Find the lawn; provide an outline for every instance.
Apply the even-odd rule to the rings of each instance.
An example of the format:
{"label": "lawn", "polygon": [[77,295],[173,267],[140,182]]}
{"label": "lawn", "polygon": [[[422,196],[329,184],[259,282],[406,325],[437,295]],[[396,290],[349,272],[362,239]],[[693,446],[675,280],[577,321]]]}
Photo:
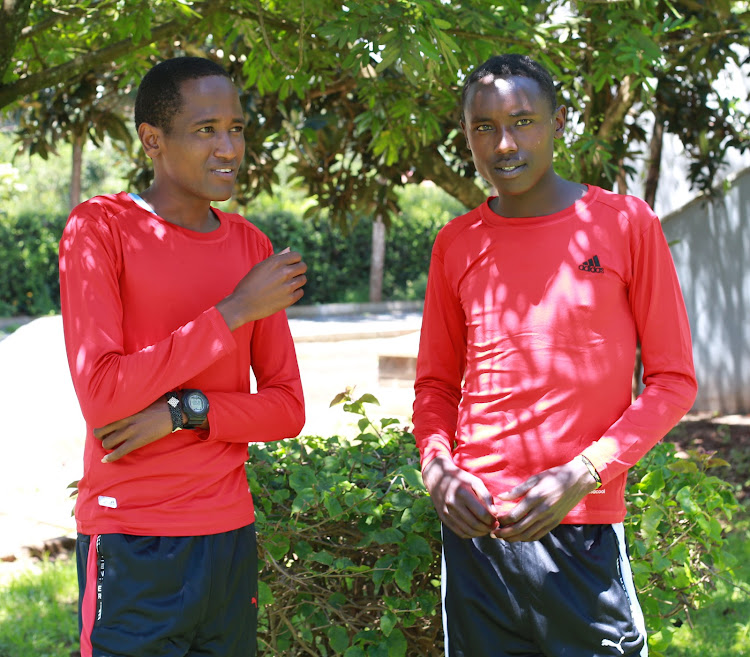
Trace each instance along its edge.
{"label": "lawn", "polygon": [[74,560],[63,556],[54,561],[42,561],[15,575],[11,579],[0,584],[0,657],[71,657],[78,654],[77,621],[77,580]]}
{"label": "lawn", "polygon": [[728,537],[730,545],[729,551],[737,560],[733,573],[719,576],[716,580],[716,589],[710,601],[704,608],[691,612],[692,630],[688,624],[684,624],[675,632],[673,645],[667,653],[672,657],[737,657],[741,655],[750,655],[750,519],[746,517]]}

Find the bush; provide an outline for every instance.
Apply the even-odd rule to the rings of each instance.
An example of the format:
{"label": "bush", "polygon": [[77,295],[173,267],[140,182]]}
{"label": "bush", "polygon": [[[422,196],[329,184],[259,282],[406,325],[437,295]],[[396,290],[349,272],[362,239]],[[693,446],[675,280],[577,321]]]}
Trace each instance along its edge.
{"label": "bush", "polygon": [[250,447],[248,478],[254,496],[260,536],[261,577],[259,641],[262,653],[277,656],[309,655],[359,657],[426,657],[434,655],[442,641],[439,607],[439,526],[430,500],[420,481],[418,453],[412,435],[392,418],[373,423],[365,415],[364,404],[376,401],[368,394],[353,402],[347,395],[340,396],[346,410],[360,415],[359,434],[351,441],[337,437],[307,437],[303,439]]}
{"label": "bush", "polygon": [[17,216],[0,216],[0,316],[31,315],[42,315],[57,311],[60,304],[58,269],[58,245],[67,217],[62,215],[45,217],[30,213],[24,213]]}
{"label": "bush", "polygon": [[739,507],[730,484],[708,473],[718,467],[729,466],[727,462],[712,455],[691,451],[682,458],[677,458],[673,443],[661,443],[644,457],[631,471],[626,499],[629,508],[625,526],[632,557],[633,574],[649,632],[649,645],[652,657],[661,657],[670,644],[673,633],[683,620],[690,622],[690,611],[700,607],[709,599],[718,578],[730,570],[734,559],[726,550],[725,528]]}
{"label": "bush", "polygon": [[[438,519],[420,478],[418,453],[411,433],[394,419],[371,422],[364,406],[378,402],[369,394],[352,401],[348,390],[333,401],[344,402],[344,409],[360,416],[355,439],[310,437],[266,445],[250,445],[247,471],[259,521],[261,566],[259,642],[265,654],[283,657],[308,655],[358,657],[432,657],[442,653],[439,577],[440,532]],[[708,597],[715,573],[727,567],[721,519],[730,519],[736,503],[727,484],[706,472],[722,462],[696,454],[678,460],[671,444],[659,444],[632,472],[628,496],[631,512],[625,523],[633,553],[633,570],[650,633],[651,654],[658,657],[668,644],[674,617],[682,617]]]}

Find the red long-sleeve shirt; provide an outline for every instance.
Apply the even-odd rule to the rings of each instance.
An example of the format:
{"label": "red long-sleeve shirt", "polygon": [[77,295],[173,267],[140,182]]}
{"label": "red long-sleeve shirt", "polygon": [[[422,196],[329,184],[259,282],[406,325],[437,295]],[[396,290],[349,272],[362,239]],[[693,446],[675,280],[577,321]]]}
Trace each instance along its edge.
{"label": "red long-sleeve shirt", "polygon": [[[659,221],[643,201],[590,186],[585,196],[571,207],[546,217],[508,218],[497,216],[487,203],[450,222],[439,232],[432,253],[415,384],[414,431],[424,466],[438,454],[450,454],[458,466],[480,477],[494,497],[508,490],[531,475],[565,463],[583,452],[599,472],[605,487],[590,494],[564,518],[565,523],[616,523],[625,517],[624,491],[628,469],[674,426],[694,402],[696,389],[688,320],[673,263]],[[631,405],[631,384],[637,338],[641,343],[645,389]],[[496,501],[501,508],[514,504]]]}
{"label": "red long-sleeve shirt", "polygon": [[[140,535],[199,535],[230,531],[254,521],[254,510],[245,475],[248,442],[265,442],[298,435],[304,423],[304,403],[296,355],[284,311],[231,331],[214,305],[233,291],[238,282],[254,265],[273,254],[269,239],[241,216],[214,210],[221,223],[217,230],[207,233],[192,232],[164,220],[135,203],[126,193],[92,198],[73,210],[60,242],[61,299],[66,348],[73,381],[87,427],[83,473],[76,505],[77,529],[84,534],[121,533]],[[170,434],[111,463],[100,463],[106,452],[91,430],[139,412],[169,391],[182,388],[200,388],[210,400],[209,430],[185,430]],[[250,390],[251,368],[257,382],[257,393]]]}

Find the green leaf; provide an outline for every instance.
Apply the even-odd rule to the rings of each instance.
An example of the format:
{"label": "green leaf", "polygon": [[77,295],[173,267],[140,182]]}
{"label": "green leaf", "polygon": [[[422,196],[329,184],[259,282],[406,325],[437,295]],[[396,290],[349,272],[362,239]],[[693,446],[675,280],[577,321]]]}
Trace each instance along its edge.
{"label": "green leaf", "polygon": [[291,507],[292,513],[299,513],[313,506],[316,502],[316,495],[314,490],[310,489],[303,489],[294,500]]}
{"label": "green leaf", "polygon": [[395,628],[387,638],[388,653],[388,657],[405,657],[407,649],[407,641],[400,629]]}
{"label": "green leaf", "polygon": [[343,514],[343,508],[334,494],[327,494],[324,499],[324,505],[329,514],[330,518],[337,518]]}
{"label": "green leaf", "polygon": [[381,631],[383,632],[384,636],[388,637],[391,633],[396,624],[396,619],[394,615],[390,612],[386,612],[381,618],[380,623]]}
{"label": "green leaf", "polygon": [[310,467],[295,465],[293,471],[289,477],[289,483],[292,488],[298,492],[315,486],[316,482],[316,478],[314,473]]}
{"label": "green leaf", "polygon": [[265,548],[271,555],[277,561],[283,558],[288,553],[290,546],[290,542],[287,535],[273,533],[266,536],[263,544]]}
{"label": "green leaf", "polygon": [[349,391],[345,391],[338,394],[330,401],[329,408],[334,406],[340,404],[348,399],[349,399]]}
{"label": "green leaf", "polygon": [[347,632],[343,627],[335,626],[328,629],[327,634],[331,648],[337,653],[343,653],[349,646],[349,637]]}
{"label": "green leaf", "polygon": [[329,552],[325,551],[319,551],[311,554],[309,558],[310,560],[315,561],[324,565],[332,565],[334,558]]}
{"label": "green leaf", "polygon": [[345,651],[343,657],[367,657],[363,649],[357,646],[352,646]]}
{"label": "green leaf", "polygon": [[424,490],[424,486],[420,470],[412,466],[406,466],[400,469],[400,472],[410,487],[417,490]]}
{"label": "green leaf", "polygon": [[262,607],[273,604],[275,598],[270,587],[262,580],[258,582],[258,606]]}
{"label": "green leaf", "polygon": [[407,537],[405,545],[407,553],[413,556],[421,556],[432,557],[432,551],[426,539],[419,535],[411,533]]}
{"label": "green leaf", "polygon": [[379,544],[390,544],[388,543],[396,544],[400,543],[404,538],[404,534],[400,530],[393,527],[387,528],[372,533],[372,540]]}
{"label": "green leaf", "polygon": [[647,545],[652,545],[659,535],[659,526],[664,514],[663,510],[657,506],[651,506],[643,512],[640,525],[642,534]]}

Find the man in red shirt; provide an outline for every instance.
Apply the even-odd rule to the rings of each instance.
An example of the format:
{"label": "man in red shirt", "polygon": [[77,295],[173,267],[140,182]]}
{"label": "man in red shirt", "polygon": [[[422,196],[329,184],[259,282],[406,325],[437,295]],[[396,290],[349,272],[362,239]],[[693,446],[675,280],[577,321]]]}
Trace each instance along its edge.
{"label": "man in red shirt", "polygon": [[[690,408],[696,395],[689,326],[677,278],[659,220],[642,201],[560,178],[553,169],[554,140],[563,137],[567,108],[558,105],[550,73],[529,57],[506,55],[489,59],[466,78],[462,99],[462,127],[477,170],[498,191],[481,206],[447,224],[436,238],[431,261],[415,385],[414,432],[421,453],[423,478],[443,525],[443,603],[446,652],[450,657],[503,657],[507,655],[646,655],[645,623],[633,587],[622,527],[627,472]],[[637,340],[641,343],[645,389],[631,404],[631,380]]]}
{"label": "man in red shirt", "polygon": [[[253,503],[244,472],[248,442],[270,441],[298,435],[304,423],[304,403],[295,352],[284,309],[302,297],[306,267],[298,253],[274,254],[269,239],[242,217],[213,208],[212,202],[229,199],[244,152],[244,118],[237,90],[225,70],[208,59],[186,57],[167,60],[150,69],[140,84],[135,106],[136,127],[144,150],[154,164],[154,181],[141,195],[122,193],[90,199],[73,210],[60,243],[61,298],[66,346],[72,378],[87,426],[83,471],[77,504],[80,631],[82,657],[117,655],[166,657],[191,655],[246,656],[256,654],[257,598],[257,556]],[[251,391],[251,370],[258,388]]]}

